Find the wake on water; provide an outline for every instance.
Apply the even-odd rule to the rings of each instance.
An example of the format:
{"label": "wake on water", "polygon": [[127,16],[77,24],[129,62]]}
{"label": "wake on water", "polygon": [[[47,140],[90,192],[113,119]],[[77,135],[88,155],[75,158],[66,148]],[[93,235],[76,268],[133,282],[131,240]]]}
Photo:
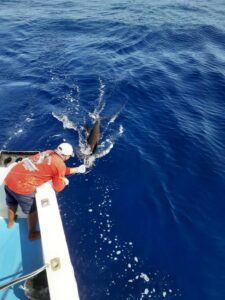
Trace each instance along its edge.
{"label": "wake on water", "polygon": [[[87,124],[90,120],[92,124],[91,127],[95,123],[97,119],[104,122],[104,127],[100,134],[100,139],[97,146],[97,151],[94,153],[92,153],[91,149],[87,142],[87,135],[86,124],[78,124],[70,120],[66,112],[64,113],[52,112],[52,116],[63,124],[63,129],[71,129],[75,131],[78,135],[78,146],[75,151],[79,159],[83,160],[83,163],[89,168],[93,166],[96,160],[105,156],[110,153],[118,137],[122,135],[124,131],[123,125],[121,124],[114,129],[113,130],[112,125],[116,120],[121,112],[121,109],[115,113],[111,116],[107,118],[101,115],[105,107],[106,103],[104,99],[104,93],[105,85],[100,78],[99,96],[97,104],[93,112],[87,112],[87,116],[84,116],[83,116]],[[74,103],[75,105],[76,117],[78,115],[82,116],[84,110],[80,104],[79,97],[71,100],[71,94],[70,96],[70,105]],[[79,86],[76,91],[79,93]],[[86,120],[87,117],[88,116],[88,120]]]}

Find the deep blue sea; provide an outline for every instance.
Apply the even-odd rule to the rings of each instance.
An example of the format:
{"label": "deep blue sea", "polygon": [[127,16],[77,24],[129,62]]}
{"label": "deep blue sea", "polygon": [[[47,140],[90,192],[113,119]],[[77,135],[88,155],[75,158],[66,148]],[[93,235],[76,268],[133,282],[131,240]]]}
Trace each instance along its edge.
{"label": "deep blue sea", "polygon": [[[60,142],[67,141],[77,148],[82,148],[84,141],[82,126],[94,124],[94,116],[100,116],[102,133],[95,161],[87,173],[69,177],[70,186],[59,194],[58,198],[72,261],[76,274],[81,300],[128,300],[163,299],[200,300],[225,300],[225,294],[225,16],[225,4],[223,0],[202,1],[142,0],[72,1],[54,0],[0,0],[0,149],[17,150],[36,150],[55,149]],[[84,162],[77,157],[67,163],[70,167]]]}

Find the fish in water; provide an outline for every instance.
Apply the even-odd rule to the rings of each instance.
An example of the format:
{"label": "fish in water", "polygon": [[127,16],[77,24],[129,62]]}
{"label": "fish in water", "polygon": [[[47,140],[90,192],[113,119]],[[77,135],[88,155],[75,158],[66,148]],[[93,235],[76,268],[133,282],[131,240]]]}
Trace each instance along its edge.
{"label": "fish in water", "polygon": [[94,154],[96,152],[97,146],[101,136],[100,131],[100,119],[98,118],[95,122],[92,128],[87,129],[87,143],[89,146],[91,150],[91,154]]}
{"label": "fish in water", "polygon": [[84,126],[83,129],[85,129],[86,133],[85,142],[86,142],[84,147],[79,148],[75,148],[75,150],[76,154],[79,158],[84,160],[84,164],[88,167],[90,167],[93,163],[95,159],[95,154],[97,149],[98,143],[101,137],[100,128],[100,120],[98,117],[95,121],[95,122],[91,128]]}

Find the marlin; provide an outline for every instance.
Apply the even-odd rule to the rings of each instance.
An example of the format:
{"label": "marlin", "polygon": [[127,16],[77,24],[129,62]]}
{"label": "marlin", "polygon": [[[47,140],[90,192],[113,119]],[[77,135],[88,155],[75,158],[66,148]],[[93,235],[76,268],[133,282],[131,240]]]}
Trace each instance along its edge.
{"label": "marlin", "polygon": [[89,146],[91,150],[91,154],[94,154],[96,152],[97,146],[101,136],[100,131],[100,119],[98,118],[95,122],[92,128],[86,128],[87,130],[87,143]]}

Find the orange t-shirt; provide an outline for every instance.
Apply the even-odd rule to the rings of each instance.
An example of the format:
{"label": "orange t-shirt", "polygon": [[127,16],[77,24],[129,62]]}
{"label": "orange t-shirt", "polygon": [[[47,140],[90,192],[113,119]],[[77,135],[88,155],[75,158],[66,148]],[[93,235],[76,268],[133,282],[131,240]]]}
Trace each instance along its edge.
{"label": "orange t-shirt", "polygon": [[46,182],[52,180],[52,185],[55,191],[58,192],[62,190],[65,186],[64,180],[64,176],[70,174],[70,168],[67,168],[62,158],[52,150],[48,150],[29,157],[16,164],[10,171],[6,177],[5,184],[14,192],[20,194],[30,194],[36,191],[36,188]]}

